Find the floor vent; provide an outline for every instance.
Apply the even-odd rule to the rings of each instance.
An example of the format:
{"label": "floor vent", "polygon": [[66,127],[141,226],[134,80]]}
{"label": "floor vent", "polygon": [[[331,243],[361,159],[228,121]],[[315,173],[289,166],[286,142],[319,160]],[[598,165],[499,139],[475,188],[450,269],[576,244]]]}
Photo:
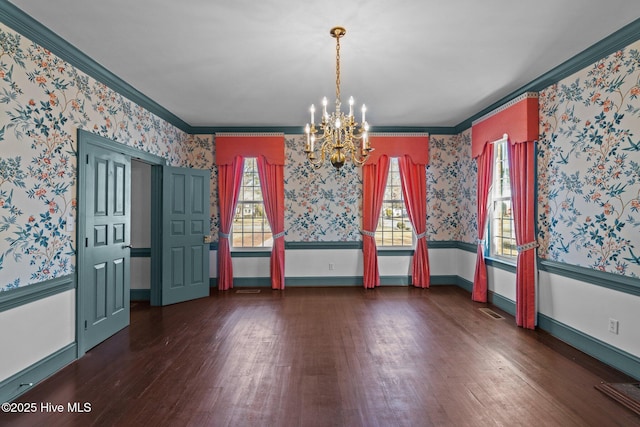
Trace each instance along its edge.
{"label": "floor vent", "polygon": [[504,319],[504,317],[494,311],[489,308],[480,308],[479,310],[488,316],[494,319]]}
{"label": "floor vent", "polygon": [[236,293],[239,294],[256,294],[260,293],[260,290],[258,289],[245,289],[241,290],[236,290]]}

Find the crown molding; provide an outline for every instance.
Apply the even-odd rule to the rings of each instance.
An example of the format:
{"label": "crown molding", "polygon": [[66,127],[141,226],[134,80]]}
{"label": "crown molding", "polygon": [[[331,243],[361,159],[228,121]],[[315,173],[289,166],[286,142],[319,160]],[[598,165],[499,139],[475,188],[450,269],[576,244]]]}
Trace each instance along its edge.
{"label": "crown molding", "polygon": [[229,137],[279,137],[285,134],[282,132],[216,132],[214,136]]}

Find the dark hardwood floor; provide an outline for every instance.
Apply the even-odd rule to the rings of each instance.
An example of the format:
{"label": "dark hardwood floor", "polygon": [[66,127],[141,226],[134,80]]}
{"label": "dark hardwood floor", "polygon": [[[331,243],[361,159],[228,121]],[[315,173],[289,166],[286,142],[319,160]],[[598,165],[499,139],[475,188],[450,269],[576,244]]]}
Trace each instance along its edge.
{"label": "dark hardwood floor", "polygon": [[494,308],[506,318],[496,321],[477,309],[488,305],[471,302],[469,293],[453,286],[436,286],[426,290],[403,287],[386,287],[370,290],[359,288],[291,288],[281,292],[264,289],[258,294],[213,291],[209,298],[157,309],[141,302],[132,304],[131,325],[19,398],[19,402],[90,403],[92,412],[80,414],[69,413],[16,415],[0,414],[0,424],[14,426],[143,426],[504,426],[640,426],[640,418],[593,388],[600,382],[632,382],[630,378],[539,331],[517,329],[512,317]]}

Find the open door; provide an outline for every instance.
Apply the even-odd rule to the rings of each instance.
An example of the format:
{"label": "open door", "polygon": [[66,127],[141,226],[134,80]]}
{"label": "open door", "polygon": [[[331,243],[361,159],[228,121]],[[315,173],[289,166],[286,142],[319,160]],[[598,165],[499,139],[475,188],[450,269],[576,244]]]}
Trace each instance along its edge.
{"label": "open door", "polygon": [[83,300],[81,317],[83,330],[82,353],[129,325],[130,313],[130,216],[131,198],[130,193],[131,173],[129,157],[91,144],[84,144],[81,159],[87,163],[80,168],[81,174],[80,178],[85,218],[81,235],[85,238],[78,244],[83,246],[83,261],[79,266],[79,284]]}
{"label": "open door", "polygon": [[209,278],[210,192],[210,170],[204,170],[163,166],[162,175],[163,188],[162,201],[162,273],[161,306],[208,296],[210,291]]}

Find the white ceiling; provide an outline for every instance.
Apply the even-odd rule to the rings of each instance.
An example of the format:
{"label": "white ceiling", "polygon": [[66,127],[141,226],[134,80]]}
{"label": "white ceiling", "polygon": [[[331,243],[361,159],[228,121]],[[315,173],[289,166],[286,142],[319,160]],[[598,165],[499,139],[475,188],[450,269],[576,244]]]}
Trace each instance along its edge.
{"label": "white ceiling", "polygon": [[52,1],[10,0],[15,5],[126,82],[192,126],[301,126],[309,120],[307,111],[312,102],[318,107],[323,96],[335,98],[335,40],[329,36],[330,27],[342,25],[348,30],[341,42],[341,90],[344,105],[351,94],[358,104],[366,103],[368,121],[374,126],[454,126],[525,85],[619,29],[640,17],[640,0],[539,0],[535,1],[479,0],[326,0],[317,2],[296,0],[60,0]]}

